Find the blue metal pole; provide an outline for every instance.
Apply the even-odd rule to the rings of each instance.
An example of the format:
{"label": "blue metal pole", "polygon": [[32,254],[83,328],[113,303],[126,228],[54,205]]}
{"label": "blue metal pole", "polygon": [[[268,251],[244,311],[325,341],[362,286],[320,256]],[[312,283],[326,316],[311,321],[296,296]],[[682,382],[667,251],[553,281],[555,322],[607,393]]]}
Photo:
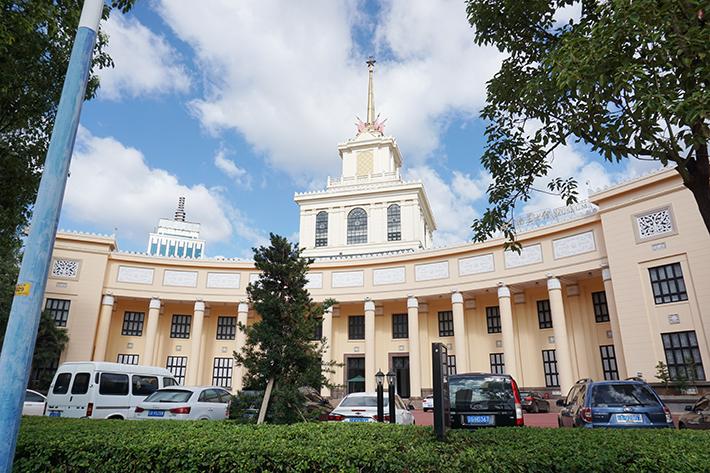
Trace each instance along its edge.
{"label": "blue metal pole", "polygon": [[85,0],[59,104],[30,227],[0,358],[0,454],[0,472],[7,473],[11,471],[21,418],[21,413],[33,355],[51,257],[82,105],[92,60],[92,56],[103,6],[103,0]]}

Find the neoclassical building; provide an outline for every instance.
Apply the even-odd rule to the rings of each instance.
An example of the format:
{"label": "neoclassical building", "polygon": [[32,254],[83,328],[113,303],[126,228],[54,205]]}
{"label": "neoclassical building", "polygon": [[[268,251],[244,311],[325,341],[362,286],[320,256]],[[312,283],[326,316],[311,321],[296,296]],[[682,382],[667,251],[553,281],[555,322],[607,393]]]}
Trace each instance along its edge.
{"label": "neoclassical building", "polygon": [[[672,376],[705,380],[705,364],[710,358],[710,239],[691,195],[673,169],[662,170],[597,191],[583,203],[526,216],[516,221],[522,252],[505,251],[503,239],[438,248],[432,247],[432,233],[437,227],[422,183],[401,180],[402,157],[394,139],[385,135],[374,108],[371,61],[367,121],[359,123],[356,137],[339,146],[343,175],[329,179],[325,190],[295,195],[300,208],[300,244],[315,261],[310,268],[308,288],[315,300],[336,299],[339,303],[323,317],[322,334],[327,340],[326,357],[340,363],[331,380],[339,387],[332,395],[374,389],[376,370],[397,372],[397,389],[403,397],[420,397],[432,389],[431,343],[443,342],[449,350],[449,373],[474,371],[510,373],[522,387],[565,393],[577,378],[611,379],[640,376],[654,383],[658,360],[667,363]],[[232,353],[245,343],[236,321],[252,325],[259,317],[247,303],[246,286],[260,276],[251,262],[193,254],[159,251],[166,232],[152,234],[147,253],[119,252],[114,237],[62,231],[57,235],[45,303],[59,325],[67,328],[70,341],[60,361],[99,360],[166,366],[185,384],[216,384],[238,391],[242,386],[243,371],[233,364]],[[182,229],[181,240],[202,245],[197,227],[186,224],[182,205],[173,224],[161,221],[161,228]]]}

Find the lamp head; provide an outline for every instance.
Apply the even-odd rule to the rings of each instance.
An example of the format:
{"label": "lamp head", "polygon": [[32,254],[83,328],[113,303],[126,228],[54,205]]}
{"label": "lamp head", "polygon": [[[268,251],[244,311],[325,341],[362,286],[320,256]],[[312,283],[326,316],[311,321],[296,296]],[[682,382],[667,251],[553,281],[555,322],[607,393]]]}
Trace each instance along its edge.
{"label": "lamp head", "polygon": [[378,370],[378,371],[375,375],[376,381],[378,386],[382,386],[384,381],[385,375],[385,374],[380,371],[382,370]]}

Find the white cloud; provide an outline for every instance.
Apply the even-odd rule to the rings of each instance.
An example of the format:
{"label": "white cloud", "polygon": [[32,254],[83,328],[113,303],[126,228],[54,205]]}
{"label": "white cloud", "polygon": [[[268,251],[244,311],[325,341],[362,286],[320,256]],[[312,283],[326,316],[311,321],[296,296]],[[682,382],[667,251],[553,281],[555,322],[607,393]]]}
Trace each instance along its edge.
{"label": "white cloud", "polygon": [[268,1],[256,2],[215,1],[207,8],[192,8],[188,1],[161,0],[158,11],[178,36],[193,48],[205,81],[205,94],[191,102],[192,109],[205,128],[214,133],[236,129],[271,164],[304,182],[314,177],[337,173],[339,166],[335,145],[354,135],[354,117],[365,113],[367,74],[363,59],[373,51],[361,51],[354,40],[354,29],[362,27],[364,22],[375,22],[375,46],[382,54],[376,70],[375,99],[378,112],[389,119],[387,132],[397,137],[407,160],[420,165],[439,144],[440,134],[453,115],[475,115],[485,98],[485,82],[497,69],[501,56],[495,49],[477,47],[466,19],[465,5],[457,0],[437,2],[396,0],[386,4],[378,18],[364,18],[357,2],[314,1],[309,3]]}
{"label": "white cloud", "polygon": [[423,182],[438,229],[434,232],[434,244],[438,246],[447,245],[469,241],[473,236],[470,226],[478,214],[474,207],[474,203],[484,195],[488,180],[488,176],[481,176],[477,179],[473,179],[454,170],[452,184],[447,183],[443,177],[433,169],[427,166],[418,166],[410,169],[405,173],[406,179],[419,180]]}
{"label": "white cloud", "polygon": [[201,223],[201,235],[210,243],[227,242],[235,235],[251,243],[263,242],[263,233],[256,229],[240,210],[229,204],[218,188],[210,188],[202,184],[188,186],[179,182],[177,177],[162,169],[150,167],[139,150],[125,145],[112,137],[96,137],[86,128],[80,127],[71,167],[71,174],[65,194],[63,212],[75,223],[86,223],[110,233],[117,226],[120,239],[139,247],[147,243],[147,236],[156,226],[159,218],[172,217],[179,196],[186,196],[186,211],[188,220]]}
{"label": "white cloud", "polygon": [[234,161],[226,157],[227,150],[221,148],[215,155],[214,162],[215,166],[221,171],[234,181],[237,186],[249,189],[251,188],[251,177],[245,169],[238,167]]}
{"label": "white cloud", "polygon": [[99,98],[118,100],[125,96],[135,97],[173,92],[186,92],[190,86],[190,78],[183,65],[178,62],[178,53],[163,37],[155,34],[134,18],[118,14],[114,14],[101,25],[102,30],[110,36],[107,51],[115,63],[115,67],[99,70],[100,83]]}

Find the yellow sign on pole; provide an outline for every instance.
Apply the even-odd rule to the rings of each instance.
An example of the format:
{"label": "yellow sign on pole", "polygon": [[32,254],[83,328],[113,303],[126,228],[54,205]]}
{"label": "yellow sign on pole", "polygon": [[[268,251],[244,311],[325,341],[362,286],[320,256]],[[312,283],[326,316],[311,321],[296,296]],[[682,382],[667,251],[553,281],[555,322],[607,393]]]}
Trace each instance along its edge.
{"label": "yellow sign on pole", "polygon": [[15,296],[29,296],[30,294],[31,284],[29,283],[22,283],[16,285],[15,294]]}

